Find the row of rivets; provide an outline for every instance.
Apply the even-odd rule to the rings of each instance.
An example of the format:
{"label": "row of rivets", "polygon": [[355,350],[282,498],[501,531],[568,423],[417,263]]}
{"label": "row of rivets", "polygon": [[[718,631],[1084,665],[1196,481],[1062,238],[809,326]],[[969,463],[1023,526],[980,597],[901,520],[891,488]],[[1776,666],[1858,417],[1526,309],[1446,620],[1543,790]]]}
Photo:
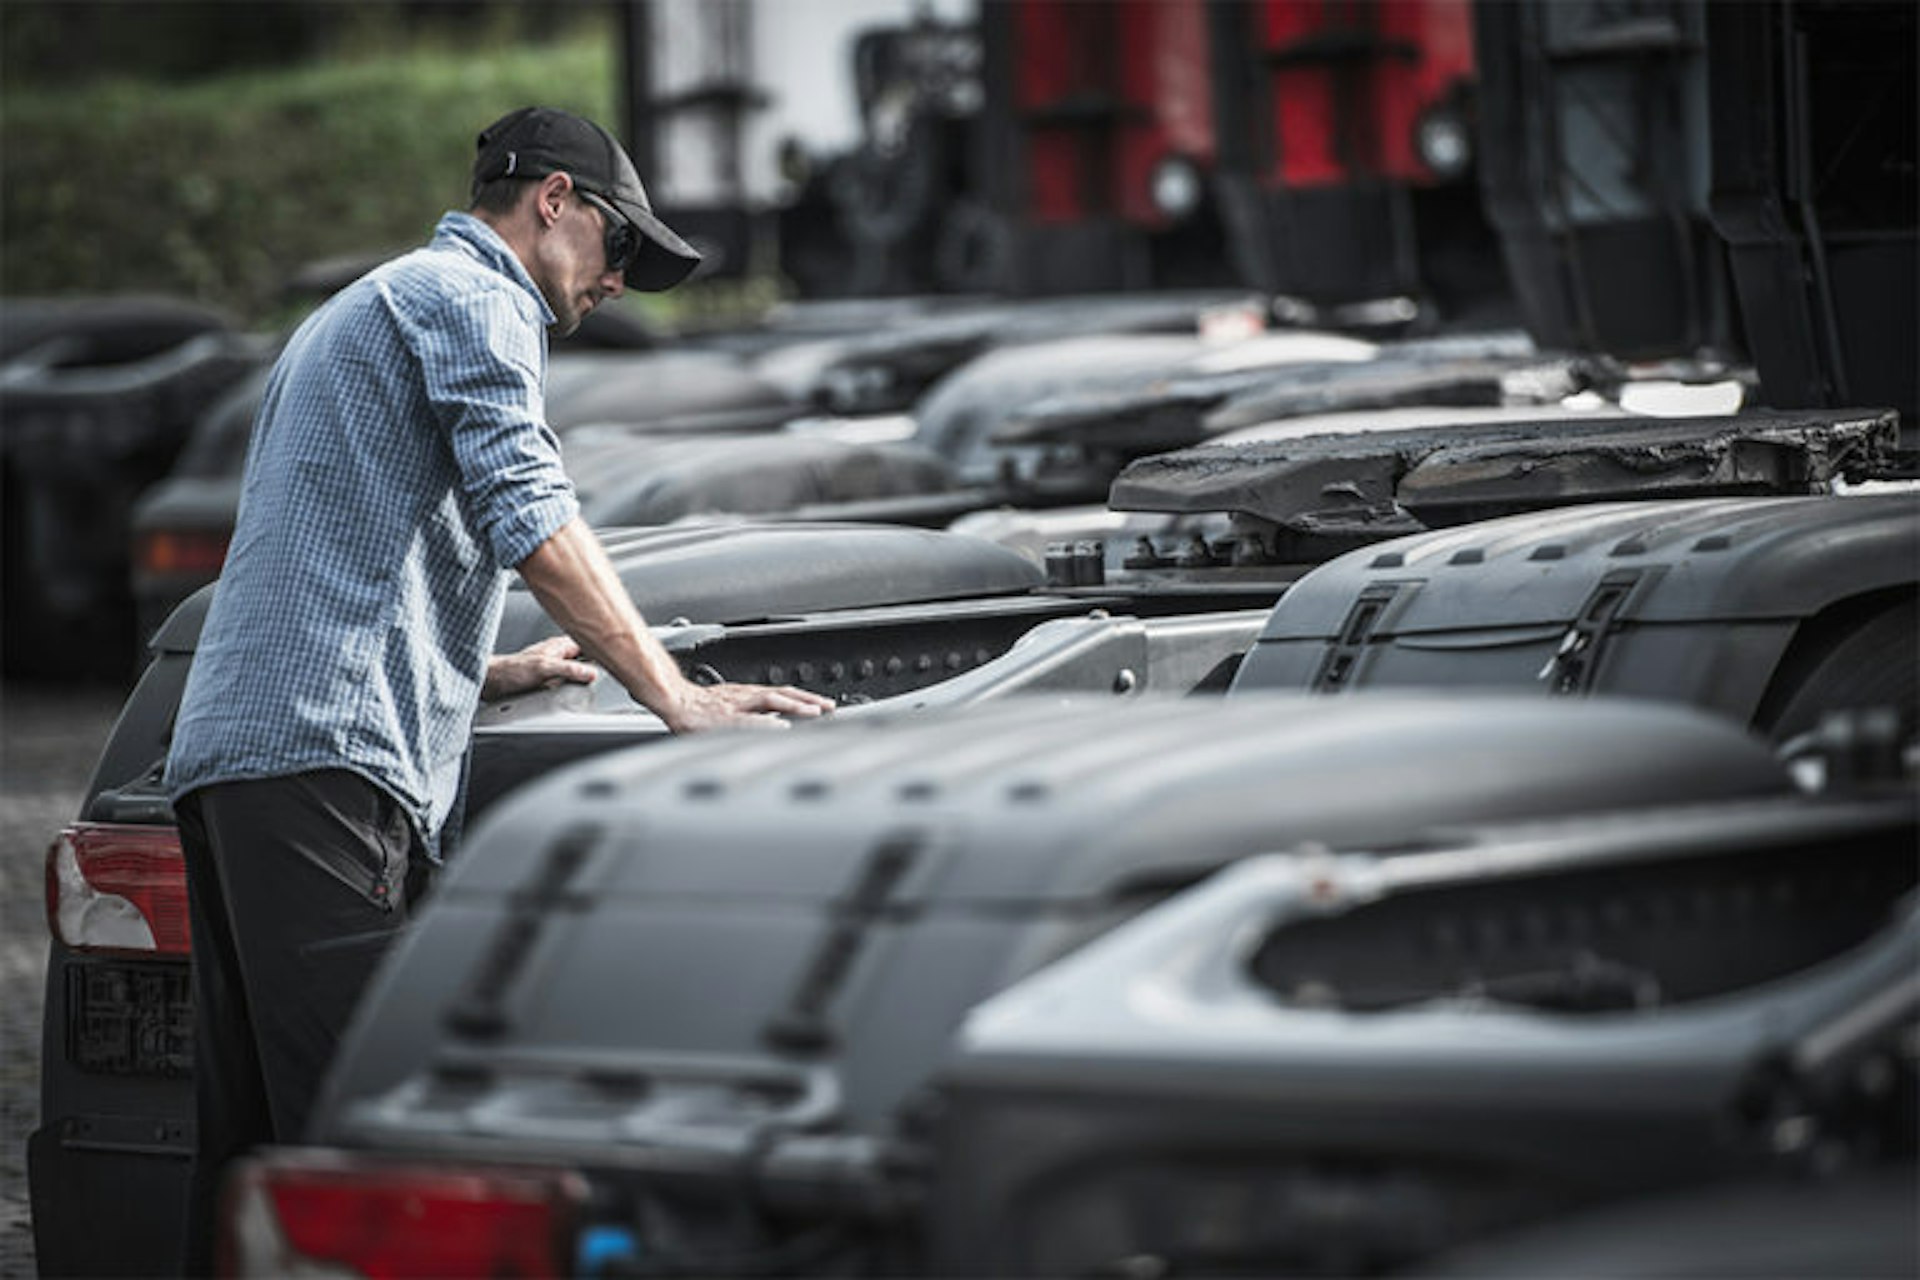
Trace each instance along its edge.
{"label": "row of rivets", "polygon": [[[769,664],[764,675],[764,682],[772,684],[794,683],[812,687],[817,676],[824,675],[826,686],[831,687],[847,683],[850,673],[854,682],[869,680],[880,674],[896,679],[907,671],[909,663],[903,656],[895,655],[880,661],[865,657],[852,664],[836,661],[820,667],[810,662],[799,662],[790,670],[781,663]],[[938,666],[949,672],[957,672],[969,665],[982,666],[993,659],[992,651],[983,646],[975,648],[970,656],[959,650],[949,650],[938,656],[923,652],[911,658],[912,669],[921,675],[931,672]]]}

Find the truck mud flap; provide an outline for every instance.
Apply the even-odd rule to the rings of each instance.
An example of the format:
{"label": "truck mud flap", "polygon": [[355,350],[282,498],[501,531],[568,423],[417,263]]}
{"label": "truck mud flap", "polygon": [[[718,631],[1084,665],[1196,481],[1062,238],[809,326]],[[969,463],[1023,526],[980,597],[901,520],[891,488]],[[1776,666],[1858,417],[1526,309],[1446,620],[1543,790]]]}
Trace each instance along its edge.
{"label": "truck mud flap", "polygon": [[56,1127],[38,1129],[28,1140],[28,1155],[37,1266],[42,1276],[148,1276],[172,1273],[177,1267],[184,1236],[191,1151],[191,1126],[150,1117],[101,1117],[67,1117]]}

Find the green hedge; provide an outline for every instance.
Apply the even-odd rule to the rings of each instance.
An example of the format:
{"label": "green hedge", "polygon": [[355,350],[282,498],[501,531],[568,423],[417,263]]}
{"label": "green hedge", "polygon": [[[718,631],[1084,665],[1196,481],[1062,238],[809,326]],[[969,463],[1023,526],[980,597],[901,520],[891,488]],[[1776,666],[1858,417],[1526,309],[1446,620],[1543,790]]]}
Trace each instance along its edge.
{"label": "green hedge", "polygon": [[252,324],[272,324],[284,314],[283,289],[295,269],[319,259],[376,253],[418,244],[445,209],[465,205],[474,134],[497,115],[531,101],[564,107],[612,124],[615,58],[607,32],[585,29],[555,44],[484,54],[425,51],[163,87],[123,82],[71,90],[8,92],[0,105],[0,296],[156,291],[216,303]]}

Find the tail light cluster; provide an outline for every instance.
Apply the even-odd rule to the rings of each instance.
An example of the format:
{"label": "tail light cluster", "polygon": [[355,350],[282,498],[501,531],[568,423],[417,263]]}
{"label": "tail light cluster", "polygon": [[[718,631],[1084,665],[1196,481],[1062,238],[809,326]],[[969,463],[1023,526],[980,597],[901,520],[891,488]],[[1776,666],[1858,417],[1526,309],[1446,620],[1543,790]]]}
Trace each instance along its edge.
{"label": "tail light cluster", "polygon": [[137,532],[134,543],[133,563],[137,571],[158,576],[185,575],[216,576],[221,569],[228,551],[230,536],[227,532],[180,529],[158,529]]}
{"label": "tail light cluster", "polygon": [[270,1150],[238,1163],[225,1184],[221,1220],[219,1273],[235,1277],[305,1275],[385,1277],[536,1277],[569,1275],[573,1260],[572,1246],[587,1193],[583,1178],[571,1172],[527,1168],[418,1165],[333,1151],[291,1148]]}
{"label": "tail light cluster", "polygon": [[177,830],[170,826],[77,823],[63,829],[48,852],[46,868],[46,904],[49,932],[65,946],[85,951],[112,951],[187,956],[191,949],[186,877]]}

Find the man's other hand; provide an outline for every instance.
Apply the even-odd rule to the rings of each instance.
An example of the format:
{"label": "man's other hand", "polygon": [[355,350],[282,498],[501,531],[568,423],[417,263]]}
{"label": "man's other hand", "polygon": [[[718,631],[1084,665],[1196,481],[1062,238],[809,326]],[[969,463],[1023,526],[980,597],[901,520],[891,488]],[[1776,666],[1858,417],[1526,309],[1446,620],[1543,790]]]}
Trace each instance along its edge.
{"label": "man's other hand", "polygon": [[831,712],[835,705],[832,699],[797,687],[733,683],[711,685],[688,684],[679,691],[675,706],[662,717],[675,734],[725,727],[786,728],[790,719],[812,719]]}
{"label": "man's other hand", "polygon": [[572,638],[564,635],[540,640],[512,654],[493,656],[489,661],[481,695],[483,700],[490,701],[569,683],[589,684],[599,677],[599,668],[580,660],[581,648]]}

